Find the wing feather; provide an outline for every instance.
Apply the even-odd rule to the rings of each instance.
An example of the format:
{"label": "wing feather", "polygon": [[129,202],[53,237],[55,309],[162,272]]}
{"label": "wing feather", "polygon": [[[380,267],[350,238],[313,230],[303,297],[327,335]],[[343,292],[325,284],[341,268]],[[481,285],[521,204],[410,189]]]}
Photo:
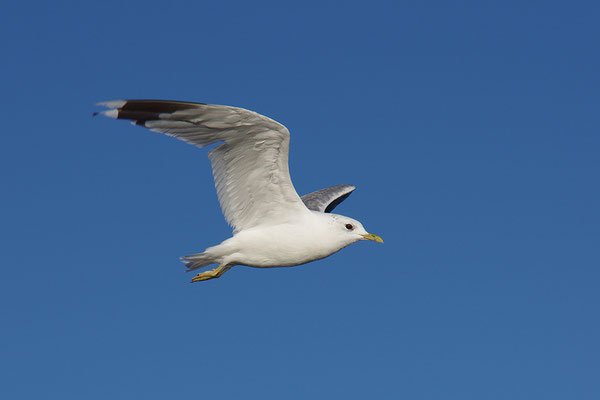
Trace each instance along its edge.
{"label": "wing feather", "polygon": [[352,185],[343,184],[319,190],[302,196],[302,200],[308,209],[325,213],[329,213],[338,205],[348,197],[356,188]]}
{"label": "wing feather", "polygon": [[110,108],[102,113],[108,117],[131,120],[135,124],[176,138],[200,148],[211,144],[223,142],[209,152],[217,194],[226,220],[237,231],[264,224],[275,224],[285,222],[308,210],[296,192],[291,181],[288,164],[289,132],[284,126],[260,114],[240,108],[199,103],[155,100],[118,100],[99,104]]}

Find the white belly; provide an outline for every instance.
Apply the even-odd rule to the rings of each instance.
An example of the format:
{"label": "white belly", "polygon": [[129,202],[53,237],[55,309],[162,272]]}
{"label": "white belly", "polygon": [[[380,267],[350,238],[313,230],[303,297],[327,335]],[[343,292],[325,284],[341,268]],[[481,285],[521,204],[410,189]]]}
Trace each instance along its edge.
{"label": "white belly", "polygon": [[317,229],[302,229],[289,225],[279,225],[274,227],[250,229],[239,233],[222,244],[235,250],[227,257],[227,262],[263,268],[295,266],[326,257],[338,251],[349,244],[333,243]]}

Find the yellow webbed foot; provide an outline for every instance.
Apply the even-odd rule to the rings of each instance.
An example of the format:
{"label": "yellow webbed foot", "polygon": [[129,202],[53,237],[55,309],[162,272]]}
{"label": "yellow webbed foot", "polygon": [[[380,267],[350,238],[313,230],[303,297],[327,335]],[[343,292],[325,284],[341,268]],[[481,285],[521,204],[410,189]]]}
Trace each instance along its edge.
{"label": "yellow webbed foot", "polygon": [[229,266],[221,265],[220,266],[212,270],[207,271],[199,273],[191,280],[192,283],[195,282],[203,281],[213,279],[220,277],[223,273],[230,269],[233,266]]}

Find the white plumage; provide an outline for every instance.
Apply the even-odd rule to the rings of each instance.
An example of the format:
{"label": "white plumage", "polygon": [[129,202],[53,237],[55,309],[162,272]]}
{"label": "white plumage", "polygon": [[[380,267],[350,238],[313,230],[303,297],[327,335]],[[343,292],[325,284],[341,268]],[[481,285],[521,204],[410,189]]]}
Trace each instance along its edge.
{"label": "white plumage", "polygon": [[368,239],[383,242],[378,236],[367,233],[359,222],[346,217],[328,213],[354,190],[353,186],[341,185],[316,192],[300,198],[294,188],[290,178],[288,166],[289,132],[284,126],[266,117],[251,111],[235,107],[171,101],[149,100],[120,100],[100,103],[110,109],[101,113],[108,117],[131,120],[135,124],[176,138],[199,147],[221,142],[209,152],[218,198],[226,220],[234,229],[233,237],[200,253],[182,258],[190,270],[216,263],[221,264],[218,268],[198,274],[192,281],[200,281],[218,277],[234,265],[246,265],[256,267],[292,266],[323,258],[358,240]]}

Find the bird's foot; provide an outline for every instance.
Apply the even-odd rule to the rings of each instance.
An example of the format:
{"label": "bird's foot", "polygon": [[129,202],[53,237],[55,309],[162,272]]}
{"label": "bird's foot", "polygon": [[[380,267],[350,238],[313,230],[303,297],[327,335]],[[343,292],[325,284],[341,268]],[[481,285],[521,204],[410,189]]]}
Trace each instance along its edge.
{"label": "bird's foot", "polygon": [[209,270],[211,271],[207,271],[200,273],[198,273],[191,281],[192,283],[216,278],[216,274],[214,274],[214,270]]}
{"label": "bird's foot", "polygon": [[220,265],[220,266],[212,270],[207,271],[199,273],[191,280],[192,283],[195,282],[203,281],[217,278],[221,276],[226,271],[232,267],[230,266]]}

